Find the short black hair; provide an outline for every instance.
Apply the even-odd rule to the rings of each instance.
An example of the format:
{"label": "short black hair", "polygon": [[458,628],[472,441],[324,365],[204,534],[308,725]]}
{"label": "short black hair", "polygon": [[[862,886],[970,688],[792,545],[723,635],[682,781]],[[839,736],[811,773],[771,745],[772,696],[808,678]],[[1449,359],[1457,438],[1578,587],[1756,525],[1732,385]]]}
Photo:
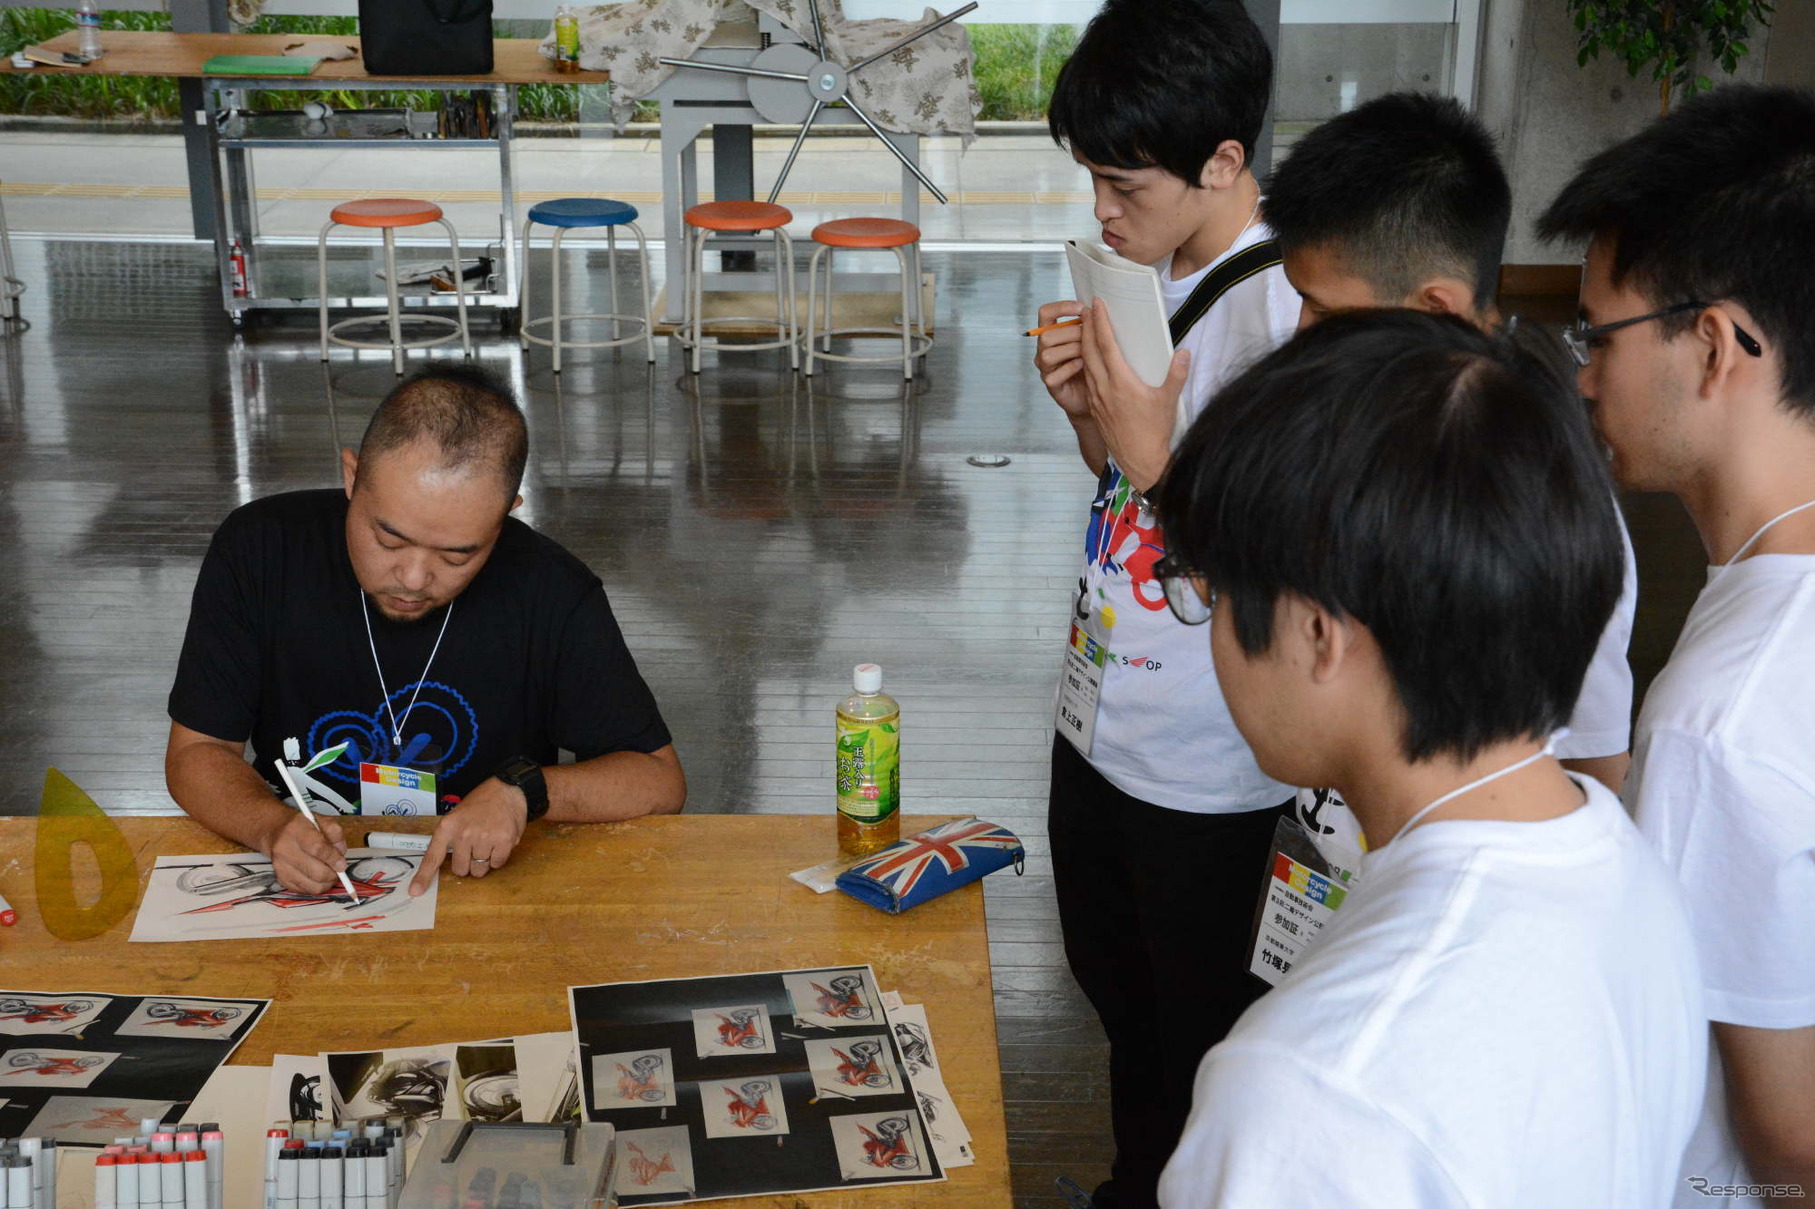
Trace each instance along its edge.
{"label": "short black hair", "polygon": [[1058,75],[1049,106],[1049,128],[1055,141],[1101,166],[1128,169],[1159,167],[1197,188],[1203,168],[1223,140],[1238,140],[1250,165],[1272,92],[1273,58],[1260,31],[1238,0],[1108,0],[1086,26],[1075,50]]}
{"label": "short black hair", "polygon": [[[1628,283],[1660,307],[1683,301],[1733,301],[1745,306],[1780,357],[1785,407],[1805,419],[1815,419],[1815,198],[1815,92],[1782,87],[1727,85],[1693,98],[1639,133],[1590,158],[1540,217],[1538,231],[1546,239],[1604,238],[1612,244],[1614,284]],[[1662,319],[1667,334],[1680,334],[1695,323],[1693,313]]]}
{"label": "short black hair", "polygon": [[517,495],[527,460],[527,424],[509,386],[501,377],[477,365],[458,361],[436,361],[411,374],[388,394],[371,417],[359,447],[359,462],[423,441],[431,442],[442,458],[442,465],[451,469],[482,463],[496,470],[508,488],[507,498]]}
{"label": "short black hair", "polygon": [[1431,94],[1395,93],[1377,97],[1320,125],[1303,136],[1269,178],[1264,204],[1265,218],[1284,251],[1330,245],[1385,299],[1398,300],[1437,274],[1449,274],[1471,284],[1477,308],[1493,303],[1512,207],[1511,190],[1490,132],[1455,99]]}
{"label": "short black hair", "polygon": [[1366,626],[1381,649],[1407,717],[1403,753],[1414,762],[1445,753],[1467,761],[1491,743],[1548,735],[1567,721],[1622,585],[1622,545],[1611,481],[1580,400],[1564,378],[1522,346],[1531,331],[1489,335],[1452,316],[1386,308],[1341,313],[1304,331],[1221,389],[1186,434],[1155,497],[1169,548],[1212,585],[1243,650],[1254,656],[1272,647],[1275,603],[1292,593]]}

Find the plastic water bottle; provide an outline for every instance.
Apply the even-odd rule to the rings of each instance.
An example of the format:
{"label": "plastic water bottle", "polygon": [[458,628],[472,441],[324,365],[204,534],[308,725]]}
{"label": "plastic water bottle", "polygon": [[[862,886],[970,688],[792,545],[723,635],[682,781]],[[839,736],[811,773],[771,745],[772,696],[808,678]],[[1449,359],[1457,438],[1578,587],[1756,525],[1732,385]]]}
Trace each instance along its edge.
{"label": "plastic water bottle", "polygon": [[76,0],[76,20],[79,33],[79,51],[86,59],[95,59],[103,54],[100,32],[101,20],[97,0]]}
{"label": "plastic water bottle", "polygon": [[873,852],[900,839],[899,739],[900,706],[893,698],[881,692],[882,669],[876,664],[859,664],[854,670],[854,693],[837,705],[835,765],[838,840],[841,852],[855,856]]}

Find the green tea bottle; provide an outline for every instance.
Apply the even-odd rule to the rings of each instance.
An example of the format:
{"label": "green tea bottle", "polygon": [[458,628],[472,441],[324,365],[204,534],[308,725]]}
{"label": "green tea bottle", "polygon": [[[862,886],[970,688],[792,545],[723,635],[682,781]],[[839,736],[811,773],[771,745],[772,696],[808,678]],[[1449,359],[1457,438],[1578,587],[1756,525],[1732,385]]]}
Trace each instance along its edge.
{"label": "green tea bottle", "polygon": [[854,693],[837,705],[835,766],[838,840],[841,852],[853,856],[871,853],[900,839],[899,750],[900,704],[881,691],[882,669],[876,664],[860,664],[854,670]]}

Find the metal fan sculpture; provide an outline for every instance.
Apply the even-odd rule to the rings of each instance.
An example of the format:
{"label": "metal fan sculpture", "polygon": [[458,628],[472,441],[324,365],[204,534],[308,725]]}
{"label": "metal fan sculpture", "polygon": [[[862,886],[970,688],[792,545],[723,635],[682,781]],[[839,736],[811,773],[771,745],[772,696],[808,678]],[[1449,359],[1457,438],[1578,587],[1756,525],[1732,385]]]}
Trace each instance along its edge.
{"label": "metal fan sculpture", "polygon": [[880,51],[848,67],[826,58],[824,33],[816,0],[807,0],[815,39],[810,46],[787,44],[773,46],[756,57],[748,67],[670,58],[659,59],[664,65],[747,76],[750,104],[766,119],[775,123],[801,122],[801,127],[767,201],[775,203],[815,120],[825,106],[841,101],[943,205],[949,199],[914,162],[893,144],[850,94],[851,76],[977,8],[975,1],[905,36]]}

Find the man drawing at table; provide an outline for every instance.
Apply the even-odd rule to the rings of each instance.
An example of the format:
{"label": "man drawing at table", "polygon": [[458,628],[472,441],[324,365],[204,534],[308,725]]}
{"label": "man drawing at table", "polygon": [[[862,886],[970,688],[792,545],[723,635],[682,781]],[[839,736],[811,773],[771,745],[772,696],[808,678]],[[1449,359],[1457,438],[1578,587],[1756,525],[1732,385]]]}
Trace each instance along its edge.
{"label": "man drawing at table", "polygon": [[460,799],[441,819],[411,893],[422,893],[445,858],[456,875],[482,876],[507,862],[529,820],[606,821],[681,810],[686,783],[665,724],[622,639],[599,579],[566,550],[512,517],[528,450],[524,418],[505,385],[473,366],[447,362],[420,371],[393,390],[374,415],[357,453],[343,452],[344,490],[297,491],[256,501],[233,512],[217,531],[202,566],[169,706],[172,721],[166,757],[168,791],[186,812],[213,831],[271,856],[279,881],[293,889],[319,893],[336,884],[346,846],[337,823],[323,817],[320,832],[273,791],[285,738],[298,737],[305,757],[350,740],[346,754],[313,774],[358,802],[361,761],[437,770],[436,794]]}

